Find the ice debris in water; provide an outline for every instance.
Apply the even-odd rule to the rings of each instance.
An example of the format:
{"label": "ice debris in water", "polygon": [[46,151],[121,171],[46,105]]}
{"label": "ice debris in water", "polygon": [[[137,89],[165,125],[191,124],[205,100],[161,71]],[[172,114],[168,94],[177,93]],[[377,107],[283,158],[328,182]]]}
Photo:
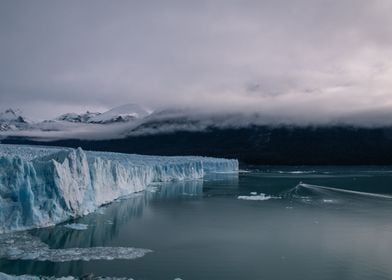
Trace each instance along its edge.
{"label": "ice debris in water", "polygon": [[76,223],[70,223],[72,224],[67,224],[63,226],[70,229],[79,230],[84,230],[88,229],[88,225],[84,224]]}
{"label": "ice debris in water", "polygon": [[75,277],[71,276],[56,277],[52,276],[44,276],[24,275],[15,276],[17,275],[11,275],[0,272],[0,280],[77,280],[82,279],[103,280],[134,280],[133,278],[119,277],[103,277],[91,275],[82,276],[82,278]]}
{"label": "ice debris in water", "polygon": [[190,156],[184,157],[171,157],[132,155],[116,153],[83,151],[82,149],[60,148],[0,144],[0,233],[52,225],[93,212],[100,206],[127,195],[144,190],[150,183],[177,180],[201,179],[206,173],[223,172],[233,172],[238,173],[238,160],[232,160]]}
{"label": "ice debris in water", "polygon": [[[0,272],[0,280],[42,280],[45,279],[38,276],[28,275],[21,275],[17,276],[15,275],[11,275]],[[63,278],[61,279],[73,280],[76,278]],[[51,278],[47,277],[49,278],[44,278],[47,279],[57,279],[55,278]]]}
{"label": "ice debris in water", "polygon": [[38,238],[31,235],[25,232],[19,232],[0,235],[0,258],[4,258],[12,260],[31,260],[42,261],[61,262],[81,260],[85,261],[94,260],[132,259],[139,258],[149,253],[153,250],[128,247],[98,247],[78,248],[56,249],[50,249],[48,245],[44,243]]}
{"label": "ice debris in water", "polygon": [[70,276],[56,278],[56,277],[47,276],[43,276],[25,275],[21,275],[17,276],[15,275],[11,275],[0,272],[0,280],[77,280],[77,278]]}
{"label": "ice debris in water", "polygon": [[261,201],[268,200],[274,197],[265,194],[264,193],[260,193],[258,196],[257,193],[253,192],[252,192],[250,196],[238,196],[238,199],[246,200]]}
{"label": "ice debris in water", "polygon": [[151,186],[146,189],[149,193],[150,192],[155,193],[156,192],[160,189],[157,187],[156,187]]}

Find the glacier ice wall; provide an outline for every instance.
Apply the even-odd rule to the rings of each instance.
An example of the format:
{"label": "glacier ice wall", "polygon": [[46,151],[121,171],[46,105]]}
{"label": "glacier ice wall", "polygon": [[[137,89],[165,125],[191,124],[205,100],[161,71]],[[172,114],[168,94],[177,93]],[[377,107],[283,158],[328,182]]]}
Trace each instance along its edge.
{"label": "glacier ice wall", "polygon": [[51,225],[93,212],[100,206],[126,195],[144,190],[150,183],[178,180],[201,179],[206,173],[217,172],[238,172],[238,161],[234,160],[199,157],[168,157],[133,155],[104,152],[91,152],[80,149],[44,147],[16,145],[0,145],[0,233]]}

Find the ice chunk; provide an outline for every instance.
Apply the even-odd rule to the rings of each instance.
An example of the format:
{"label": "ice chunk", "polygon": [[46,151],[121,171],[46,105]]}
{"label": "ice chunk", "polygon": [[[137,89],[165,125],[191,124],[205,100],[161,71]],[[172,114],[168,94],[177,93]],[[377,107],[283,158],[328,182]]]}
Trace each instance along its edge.
{"label": "ice chunk", "polygon": [[76,280],[85,279],[106,280],[134,280],[133,278],[119,277],[121,278],[113,277],[97,277],[93,275],[87,275],[87,277],[77,278],[70,276],[57,277],[51,276],[44,276],[24,275],[20,275],[18,276],[14,275],[10,275],[3,273],[0,272],[0,280]]}
{"label": "ice chunk", "polygon": [[146,189],[148,192],[154,193],[158,191],[159,189],[160,188],[156,187],[151,186]]}
{"label": "ice chunk", "polygon": [[72,224],[67,224],[63,226],[70,229],[79,230],[86,230],[88,227],[89,226],[85,224],[75,223],[70,223]]}
{"label": "ice chunk", "polygon": [[258,195],[253,194],[250,196],[238,196],[238,199],[245,200],[262,201],[271,199],[272,197],[268,195],[263,194],[265,193],[261,193]]}
{"label": "ice chunk", "polygon": [[64,277],[60,278],[48,277],[42,277],[30,275],[21,275],[17,276],[15,275],[11,275],[0,272],[0,280],[55,280],[59,279],[64,280],[76,280],[76,278],[72,277]]}
{"label": "ice chunk", "polygon": [[72,276],[65,276],[57,278],[58,277],[50,276],[42,276],[26,275],[22,275],[18,276],[5,274],[0,272],[0,280],[76,280],[85,279],[106,280],[134,280],[133,278],[129,278],[123,277],[119,278],[115,277],[97,277],[93,275],[89,275],[86,277],[80,278],[76,278]]}
{"label": "ice chunk", "polygon": [[4,258],[12,260],[31,260],[42,261],[61,262],[81,260],[85,261],[94,260],[132,259],[143,257],[143,256],[153,251],[148,249],[144,249],[128,247],[98,247],[78,248],[56,249],[51,249],[38,238],[28,234],[28,233],[23,232],[19,233],[4,234],[0,235],[0,258]]}
{"label": "ice chunk", "polygon": [[11,275],[0,272],[0,279],[3,280],[40,280],[40,277],[27,275],[21,275],[19,276]]}
{"label": "ice chunk", "polygon": [[81,149],[40,147],[34,146],[12,145],[0,145],[0,233],[15,230],[20,230],[51,225],[93,212],[100,206],[127,195],[144,190],[150,183],[167,181],[200,179],[206,174],[216,172],[238,172],[238,161],[203,157],[166,157],[133,155],[103,152],[86,152]]}

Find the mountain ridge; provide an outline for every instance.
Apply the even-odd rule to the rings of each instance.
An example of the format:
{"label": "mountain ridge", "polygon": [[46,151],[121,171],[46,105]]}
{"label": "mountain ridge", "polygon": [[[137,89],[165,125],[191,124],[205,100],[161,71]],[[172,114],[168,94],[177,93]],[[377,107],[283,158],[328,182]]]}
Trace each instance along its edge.
{"label": "mountain ridge", "polygon": [[[136,104],[123,104],[125,105],[118,106],[104,112],[92,112],[88,111],[80,114],[71,112],[63,114],[55,118],[36,122],[31,121],[26,118],[20,110],[7,109],[3,112],[0,112],[0,131],[27,131],[31,130],[44,131],[54,131],[63,129],[64,127],[63,123],[75,124],[96,124],[107,125],[119,123],[125,123],[141,119],[147,116],[151,113],[146,109]],[[69,129],[69,125],[65,128]]]}

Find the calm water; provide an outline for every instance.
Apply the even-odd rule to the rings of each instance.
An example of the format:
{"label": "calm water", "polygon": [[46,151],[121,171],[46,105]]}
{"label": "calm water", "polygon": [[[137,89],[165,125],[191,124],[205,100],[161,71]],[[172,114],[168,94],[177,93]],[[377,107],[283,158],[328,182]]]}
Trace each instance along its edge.
{"label": "calm water", "polygon": [[[89,225],[87,230],[73,230],[60,225],[55,227],[31,231],[31,235],[38,237],[52,248],[94,247],[99,246],[147,248],[154,251],[141,258],[130,260],[116,260],[49,262],[13,260],[0,259],[0,271],[10,274],[20,274],[61,276],[68,275],[79,276],[91,274],[96,276],[129,277],[136,279],[344,279],[392,279],[392,195],[392,167],[342,167],[336,168],[298,167],[254,167],[248,172],[237,175],[215,175],[199,181],[155,185],[147,191],[113,203],[96,213],[74,221]],[[250,196],[251,191],[273,196],[268,200],[254,201],[237,199],[241,195]]]}

